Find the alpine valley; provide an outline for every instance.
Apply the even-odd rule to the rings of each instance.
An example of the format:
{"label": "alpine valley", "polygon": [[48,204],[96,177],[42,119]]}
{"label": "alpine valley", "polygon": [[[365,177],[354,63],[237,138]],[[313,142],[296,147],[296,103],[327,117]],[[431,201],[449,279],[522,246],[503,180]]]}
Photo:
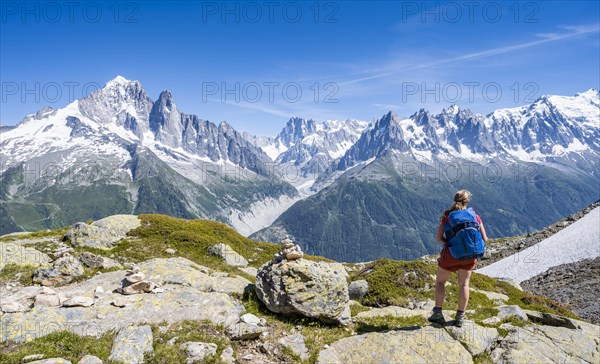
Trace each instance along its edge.
{"label": "alpine valley", "polygon": [[474,193],[472,204],[482,218],[490,237],[524,234],[535,231],[600,199],[600,91],[593,89],[571,96],[542,96],[532,104],[481,115],[453,105],[436,115],[422,109],[406,119],[391,112],[372,123],[356,120],[319,122],[292,117],[276,137],[263,137],[237,131],[225,122],[218,124],[179,111],[170,92],[164,91],[153,101],[138,81],[131,81],[119,76],[97,91],[60,109],[44,108],[15,126],[0,128],[0,234],[61,227],[80,221],[96,220],[109,215],[157,213],[186,218],[206,218],[223,222],[255,240],[278,242],[287,235],[307,252],[341,261],[365,261],[383,257],[408,260],[438,251],[433,235],[440,215],[457,189],[466,188]]}

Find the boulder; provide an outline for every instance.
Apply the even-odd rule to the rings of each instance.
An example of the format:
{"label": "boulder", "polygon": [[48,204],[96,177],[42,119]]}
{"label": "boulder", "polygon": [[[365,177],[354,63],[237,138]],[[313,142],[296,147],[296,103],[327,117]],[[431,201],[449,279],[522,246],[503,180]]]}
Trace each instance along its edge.
{"label": "boulder", "polygon": [[40,268],[35,271],[33,275],[33,280],[35,283],[39,283],[45,286],[52,286],[70,283],[74,278],[83,275],[85,271],[83,266],[77,259],[69,255],[61,258],[53,262],[51,268]]}
{"label": "boulder", "polygon": [[258,273],[258,269],[254,267],[240,267],[237,269],[239,269],[244,272],[252,276],[256,277],[257,273]]}
{"label": "boulder", "polygon": [[411,330],[393,330],[386,332],[376,332],[347,337],[333,343],[319,353],[317,362],[322,364],[339,363],[473,363],[472,356],[459,342],[455,340],[444,330],[430,326]]}
{"label": "boulder", "polygon": [[78,364],[103,364],[103,361],[97,357],[92,355],[85,355],[84,357],[79,360]]}
{"label": "boulder", "polygon": [[365,280],[357,280],[359,281],[355,281],[351,282],[348,288],[349,292],[349,295],[350,299],[355,300],[359,300],[363,298],[368,292],[369,288],[369,283]]}
{"label": "boulder", "polygon": [[252,314],[248,313],[243,315],[240,317],[240,322],[243,322],[249,324],[260,325],[261,323],[261,319],[256,316]]}
{"label": "boulder", "polygon": [[217,345],[213,343],[195,342],[187,342],[180,345],[185,352],[187,356],[187,364],[192,364],[202,362],[207,356],[216,355],[217,351]]}
{"label": "boulder", "polygon": [[22,362],[24,362],[24,363],[33,361],[43,359],[45,355],[43,354],[30,354],[32,355],[28,355],[22,358]]}
{"label": "boulder", "polygon": [[234,364],[235,360],[234,359],[234,351],[232,347],[231,346],[227,346],[223,351],[220,357],[221,361],[226,364]]}
{"label": "boulder", "polygon": [[68,299],[64,302],[62,304],[63,307],[88,307],[93,306],[95,302],[93,298],[80,296],[75,296]]}
{"label": "boulder", "polygon": [[495,307],[498,311],[497,317],[501,320],[508,318],[516,318],[524,321],[528,321],[528,317],[523,309],[516,305],[509,305],[507,306],[501,306]]}
{"label": "boulder", "polygon": [[318,319],[326,323],[335,323],[348,324],[350,320],[348,286],[346,280],[346,272],[341,264],[335,263],[316,262],[303,259],[291,260],[276,258],[260,267],[257,275],[255,290],[258,297],[272,312],[293,316],[298,315]]}
{"label": "boulder", "polygon": [[77,257],[81,263],[90,268],[100,268],[102,265],[103,261],[103,257],[99,255],[97,255],[87,252],[82,252],[84,253],[80,253]]}
{"label": "boulder", "polygon": [[578,329],[579,327],[574,321],[568,318],[551,314],[549,313],[544,313],[535,311],[525,310],[526,314],[530,321],[543,325],[547,325],[551,326],[568,328],[569,329]]}
{"label": "boulder", "polygon": [[503,294],[489,291],[480,290],[475,288],[471,288],[471,291],[480,293],[484,295],[493,302],[498,305],[503,305],[509,300],[508,296]]}
{"label": "boulder", "polygon": [[22,303],[17,301],[6,301],[1,304],[0,309],[1,307],[1,312],[8,313],[24,312],[28,310],[28,307]]}
{"label": "boulder", "polygon": [[107,269],[116,268],[123,269],[122,265],[116,261],[112,259],[104,257],[100,255],[96,255],[88,252],[84,252],[77,256],[78,260],[84,265],[90,268],[98,268]]}
{"label": "boulder", "polygon": [[9,242],[9,243],[4,242],[0,244],[0,271],[8,264],[15,264],[21,266],[29,266],[38,267],[48,265],[50,262],[48,255],[42,253],[32,248],[24,247],[19,244]]}
{"label": "boulder", "polygon": [[239,322],[235,324],[228,327],[226,331],[229,337],[233,340],[250,340],[258,338],[262,334],[264,330],[263,328],[255,324],[250,324],[243,322]]}
{"label": "boulder", "polygon": [[233,250],[229,245],[223,243],[219,243],[214,245],[209,248],[208,253],[222,258],[225,263],[231,266],[244,267],[248,266],[248,261],[244,257]]}
{"label": "boulder", "polygon": [[139,268],[145,272],[146,278],[162,286],[169,283],[179,285],[187,285],[204,292],[218,292],[242,294],[251,283],[250,281],[244,278],[236,276],[230,276],[226,273],[218,272],[214,272],[209,268],[202,266],[182,257],[164,259],[162,258],[152,259],[139,264]]}
{"label": "boulder", "polygon": [[305,344],[304,337],[299,333],[295,333],[290,335],[285,336],[278,341],[279,344],[291,350],[295,354],[299,356],[301,360],[307,360],[309,357],[309,353],[308,349]]}
{"label": "boulder", "polygon": [[140,226],[141,223],[138,217],[134,215],[113,215],[100,220],[96,221],[89,225],[82,222],[75,223],[65,235],[72,245],[76,247],[81,246],[85,246],[105,250],[111,249],[115,244],[127,236],[128,232]]}
{"label": "boulder", "polygon": [[61,358],[48,358],[50,359],[45,359],[33,361],[26,364],[72,364],[72,362],[68,360]]}
{"label": "boulder", "polygon": [[35,297],[35,301],[34,305],[37,307],[45,306],[48,307],[57,307],[61,305],[60,299],[58,295],[54,294],[40,294],[36,296]]}
{"label": "boulder", "polygon": [[146,325],[142,326],[129,326],[121,329],[114,340],[113,346],[108,361],[122,362],[130,364],[144,363],[144,355],[149,352],[153,352],[153,334],[150,326]]}

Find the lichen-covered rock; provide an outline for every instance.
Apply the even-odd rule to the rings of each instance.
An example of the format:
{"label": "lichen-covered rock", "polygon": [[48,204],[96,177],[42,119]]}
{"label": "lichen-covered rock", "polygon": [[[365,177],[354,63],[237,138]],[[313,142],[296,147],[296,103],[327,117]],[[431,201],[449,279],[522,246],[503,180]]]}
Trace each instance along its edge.
{"label": "lichen-covered rock", "polygon": [[22,245],[10,242],[0,242],[0,271],[8,264],[15,264],[21,266],[29,266],[38,267],[50,264],[50,258],[46,255],[32,248],[22,246]]}
{"label": "lichen-covered rock", "polygon": [[279,344],[291,350],[295,354],[299,356],[301,360],[307,360],[309,357],[309,353],[308,349],[305,344],[304,337],[299,333],[295,333],[290,335],[285,336],[278,341]]}
{"label": "lichen-covered rock", "polygon": [[575,321],[565,317],[555,315],[548,313],[537,312],[537,311],[524,310],[528,316],[529,320],[542,325],[561,327],[572,329],[578,329],[579,327],[575,322]]}
{"label": "lichen-covered rock", "polygon": [[250,340],[258,338],[264,331],[265,329],[255,324],[251,324],[243,322],[239,322],[235,324],[228,327],[226,331],[229,337],[233,340]]}
{"label": "lichen-covered rock", "polygon": [[349,288],[349,295],[350,299],[355,300],[359,300],[363,298],[368,292],[369,288],[369,283],[365,280],[357,280],[359,281],[354,281],[350,283]]}
{"label": "lichen-covered rock", "polygon": [[152,259],[139,264],[138,267],[145,273],[147,280],[150,280],[162,286],[169,283],[180,285],[188,285],[201,291],[210,292],[218,292],[242,294],[251,282],[244,278],[237,276],[229,276],[228,274],[220,272],[214,272],[210,269],[195,263],[187,259],[180,257],[175,258],[163,259],[162,258]]}
{"label": "lichen-covered rock", "polygon": [[65,307],[88,307],[92,306],[95,302],[93,298],[80,296],[75,296],[68,299],[64,302],[62,302],[62,306]]}
{"label": "lichen-covered rock", "polygon": [[525,311],[520,307],[516,305],[509,305],[507,306],[501,306],[495,307],[498,311],[497,317],[501,320],[508,318],[515,318],[520,319],[524,321],[528,321],[528,317]]}
{"label": "lichen-covered rock", "polygon": [[445,330],[429,326],[413,330],[394,330],[381,333],[377,332],[364,334],[345,338],[333,343],[326,349],[320,352],[317,362],[322,364],[341,363],[358,363],[365,364],[388,363],[473,363],[472,356],[460,343],[452,338]]}
{"label": "lichen-covered rock", "polygon": [[65,234],[65,238],[69,239],[70,243],[74,246],[85,246],[105,250],[111,249],[116,243],[125,238],[128,232],[140,226],[141,223],[138,217],[134,215],[113,215],[100,220],[96,221],[89,225],[85,223],[81,222],[74,224],[69,231]]}
{"label": "lichen-covered rock", "polygon": [[506,336],[491,353],[492,360],[496,363],[582,363],[600,363],[600,327],[583,322],[574,320],[581,329],[570,329],[558,327],[538,325],[529,325],[522,327],[512,327]]}
{"label": "lichen-covered rock", "polygon": [[84,252],[77,256],[78,260],[84,265],[91,268],[100,268],[107,269],[116,268],[123,269],[122,265],[116,261],[112,259],[104,257],[100,255],[96,255],[88,252]]}
{"label": "lichen-covered rock", "polygon": [[95,356],[91,355],[85,355],[84,357],[79,360],[78,364],[103,364],[103,361],[99,358]]}
{"label": "lichen-covered rock", "polygon": [[223,243],[219,243],[214,245],[209,248],[208,253],[222,258],[227,265],[241,267],[245,267],[248,265],[248,261],[241,255],[232,249],[229,245]]}
{"label": "lichen-covered rock", "polygon": [[231,346],[227,346],[223,351],[220,357],[221,361],[226,364],[233,364],[235,360],[234,359],[234,351],[232,347]]}
{"label": "lichen-covered rock", "polygon": [[85,271],[83,265],[75,258],[73,256],[67,255],[53,262],[51,267],[47,268],[40,268],[35,271],[33,277],[33,282],[46,286],[52,286],[69,283],[76,277],[83,275]]}
{"label": "lichen-covered rock", "polygon": [[477,292],[482,294],[495,303],[495,304],[502,305],[508,302],[509,298],[507,295],[495,292],[480,290],[475,288],[471,288],[471,291]]}
{"label": "lichen-covered rock", "polygon": [[483,327],[476,324],[472,321],[466,320],[462,327],[450,326],[446,326],[445,328],[452,337],[464,344],[469,352],[473,355],[479,355],[485,352],[490,352],[492,347],[495,345],[499,335],[498,330],[494,328]]}
{"label": "lichen-covered rock", "polygon": [[33,361],[26,364],[72,364],[72,362],[66,359],[62,358],[48,358],[50,359],[45,359]]}
{"label": "lichen-covered rock", "polygon": [[[123,296],[116,291],[126,271],[110,272],[95,276],[88,280],[60,288],[58,295],[67,297],[80,296],[91,296],[98,286],[104,287],[105,293],[99,296],[92,307],[74,307],[68,308],[40,306],[35,306],[26,312],[0,314],[0,342],[11,340],[18,342],[28,341],[58,331],[64,330],[86,336],[96,336],[111,330],[117,330],[125,325],[150,324],[157,324],[163,321],[173,323],[186,320],[203,321],[207,320],[216,325],[227,327],[238,322],[244,310],[243,306],[228,294],[217,291],[216,287],[228,286],[230,291],[239,278],[221,277],[212,277],[207,269],[183,258],[171,258],[167,259],[156,259],[138,264],[148,277],[161,283],[165,292],[141,295]],[[24,286],[22,294],[14,295],[13,299],[20,301],[41,293],[42,288],[36,286],[34,290]],[[118,298],[126,303],[125,307],[117,307],[111,303]],[[34,322],[37,329],[25,330]],[[241,279],[247,285],[249,281]]]}
{"label": "lichen-covered rock", "polygon": [[120,330],[114,341],[111,353],[108,359],[112,361],[131,364],[144,363],[144,355],[149,352],[153,352],[153,334],[150,326],[145,325],[143,326],[129,326]]}
{"label": "lichen-covered rock", "polygon": [[285,315],[300,315],[315,318],[327,323],[335,323],[348,324],[350,317],[348,287],[346,280],[346,272],[340,263],[331,263],[317,262],[301,259],[290,261],[285,259],[278,262],[274,261],[268,262],[259,269],[256,280],[256,292],[259,299],[273,312]]}
{"label": "lichen-covered rock", "polygon": [[195,342],[186,342],[181,344],[181,348],[185,351],[187,358],[187,364],[192,364],[202,362],[207,356],[216,355],[217,349],[217,345],[213,343]]}
{"label": "lichen-covered rock", "polygon": [[28,307],[22,303],[17,301],[7,301],[0,303],[0,311],[5,313],[9,313],[24,312],[28,310]]}

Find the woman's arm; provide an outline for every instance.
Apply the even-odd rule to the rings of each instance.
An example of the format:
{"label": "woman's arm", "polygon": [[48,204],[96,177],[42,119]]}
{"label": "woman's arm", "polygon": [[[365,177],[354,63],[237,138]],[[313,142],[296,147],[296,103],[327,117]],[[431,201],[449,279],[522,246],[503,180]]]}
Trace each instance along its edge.
{"label": "woman's arm", "polygon": [[488,239],[483,223],[481,223],[480,226],[480,231],[484,242],[486,242]]}
{"label": "woman's arm", "polygon": [[444,233],[444,224],[441,220],[438,228],[436,236],[436,240],[441,243],[446,243],[446,240],[443,235]]}

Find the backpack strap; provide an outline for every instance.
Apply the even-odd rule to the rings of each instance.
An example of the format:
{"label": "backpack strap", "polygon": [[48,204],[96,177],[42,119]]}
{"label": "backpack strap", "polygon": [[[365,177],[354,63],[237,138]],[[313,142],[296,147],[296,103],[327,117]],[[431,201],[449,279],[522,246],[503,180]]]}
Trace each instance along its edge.
{"label": "backpack strap", "polygon": [[451,227],[452,232],[455,234],[456,234],[460,231],[469,228],[479,229],[479,224],[476,222],[463,222],[465,223],[460,223],[455,225]]}

